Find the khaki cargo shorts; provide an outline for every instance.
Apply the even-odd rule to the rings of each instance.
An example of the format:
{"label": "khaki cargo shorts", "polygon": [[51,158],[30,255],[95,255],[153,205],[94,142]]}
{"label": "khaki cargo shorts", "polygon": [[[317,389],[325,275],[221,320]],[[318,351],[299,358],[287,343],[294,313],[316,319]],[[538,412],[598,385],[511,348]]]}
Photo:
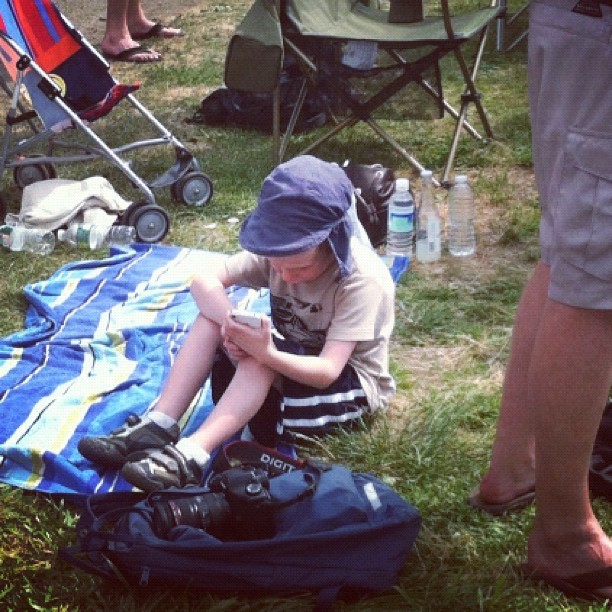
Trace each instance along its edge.
{"label": "khaki cargo shorts", "polygon": [[571,12],[578,0],[542,0],[531,3],[529,42],[529,93],[532,127],[534,169],[542,210],[540,233],[543,261],[551,267],[550,298],[565,304],[592,309],[612,309],[612,6],[601,5],[602,17],[598,18]]}

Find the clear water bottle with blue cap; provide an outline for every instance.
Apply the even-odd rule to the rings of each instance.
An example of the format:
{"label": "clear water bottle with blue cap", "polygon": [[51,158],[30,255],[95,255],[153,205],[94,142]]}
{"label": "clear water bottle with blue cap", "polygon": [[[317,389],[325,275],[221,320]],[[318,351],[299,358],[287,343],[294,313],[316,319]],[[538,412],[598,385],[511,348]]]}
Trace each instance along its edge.
{"label": "clear water bottle with blue cap", "polygon": [[410,188],[409,180],[405,178],[398,178],[396,181],[395,190],[388,202],[388,222],[387,245],[387,254],[411,257],[413,248],[414,238],[414,225],[415,203]]}

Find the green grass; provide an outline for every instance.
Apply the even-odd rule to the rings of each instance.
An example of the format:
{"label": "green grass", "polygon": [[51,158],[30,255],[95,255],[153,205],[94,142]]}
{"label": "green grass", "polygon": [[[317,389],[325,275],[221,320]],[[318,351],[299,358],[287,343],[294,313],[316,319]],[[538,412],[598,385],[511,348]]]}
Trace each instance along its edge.
{"label": "green grass", "polygon": [[[364,428],[310,444],[301,451],[376,473],[422,512],[423,530],[403,570],[396,590],[355,603],[339,603],[336,609],[362,612],[384,610],[598,610],[521,579],[517,569],[526,552],[526,538],[533,520],[533,508],[498,520],[469,510],[464,499],[486,467],[496,419],[514,312],[523,285],[538,256],[537,237],[538,207],[532,172],[526,89],[526,59],[524,45],[509,53],[497,53],[490,44],[483,58],[479,82],[497,139],[487,145],[465,138],[459,147],[456,168],[468,174],[478,199],[478,256],[467,260],[444,259],[428,266],[415,265],[397,286],[397,325],[390,358],[399,390],[387,414],[374,416]],[[233,217],[240,219],[255,205],[259,185],[272,166],[270,138],[263,133],[189,125],[185,122],[204,96],[222,84],[224,55],[229,37],[249,4],[246,0],[229,0],[222,4],[204,3],[183,12],[180,23],[188,35],[179,41],[159,43],[167,58],[162,64],[143,67],[117,65],[112,68],[119,81],[143,80],[139,99],[193,151],[215,184],[214,202],[200,210],[173,203],[166,192],[158,198],[171,217],[171,231],[164,242],[226,252],[237,250],[237,225],[227,221]],[[143,590],[113,587],[56,559],[58,548],[74,542],[77,511],[65,503],[1,485],[0,490],[0,610],[228,611],[265,610],[301,611],[311,609],[313,597],[247,599],[240,597],[222,597],[181,589]],[[2,252],[0,335],[23,328],[26,305],[22,286],[47,277],[60,266],[77,258],[101,258],[106,252],[76,252],[61,244],[50,257],[32,257],[19,253]],[[400,95],[389,113],[380,115],[381,125],[437,173],[443,168],[452,128],[450,120],[418,121],[403,119]],[[322,158],[334,161],[380,162],[397,170],[397,174],[416,178],[414,171],[365,127],[332,139],[317,151]],[[101,164],[58,167],[60,176],[75,179],[102,173],[127,198],[139,197],[118,171]],[[100,126],[107,142],[116,143],[139,137],[143,126],[119,110]],[[173,161],[161,148],[139,155],[134,167],[148,178],[166,170]],[[453,100],[462,92],[453,58],[443,60],[444,90]],[[7,172],[3,186],[10,211],[18,211],[21,196]],[[595,508],[605,527],[611,524],[610,506],[597,500]],[[317,132],[300,135],[299,144],[312,142]],[[436,194],[444,215],[445,191]]]}

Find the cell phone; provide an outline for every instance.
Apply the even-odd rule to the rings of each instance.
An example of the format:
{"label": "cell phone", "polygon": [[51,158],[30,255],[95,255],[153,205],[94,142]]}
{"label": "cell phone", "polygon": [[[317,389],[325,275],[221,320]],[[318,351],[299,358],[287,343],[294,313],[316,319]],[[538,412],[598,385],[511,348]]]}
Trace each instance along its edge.
{"label": "cell phone", "polygon": [[238,309],[234,309],[231,314],[232,319],[240,323],[245,324],[253,328],[260,328],[262,324],[262,320],[260,315],[256,313],[251,312]]}

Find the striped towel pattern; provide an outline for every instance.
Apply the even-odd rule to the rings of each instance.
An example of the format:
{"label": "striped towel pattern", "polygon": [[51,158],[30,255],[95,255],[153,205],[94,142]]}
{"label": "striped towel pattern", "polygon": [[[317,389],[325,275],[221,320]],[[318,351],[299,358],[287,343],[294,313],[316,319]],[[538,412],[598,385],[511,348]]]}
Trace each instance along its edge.
{"label": "striped towel pattern", "polygon": [[[77,452],[78,439],[87,435],[103,435],[120,426],[130,414],[144,414],[156,398],[197,311],[189,293],[190,279],[222,254],[171,246],[136,244],[111,251],[107,259],[71,263],[59,269],[49,279],[26,286],[24,290],[28,305],[24,329],[0,341],[0,482],[30,490],[76,496],[131,488],[116,471],[101,472]],[[208,381],[195,399],[181,422],[183,432],[188,434],[199,426],[212,408]],[[269,311],[268,292],[234,287],[229,289],[230,298],[236,306],[260,312]]]}

